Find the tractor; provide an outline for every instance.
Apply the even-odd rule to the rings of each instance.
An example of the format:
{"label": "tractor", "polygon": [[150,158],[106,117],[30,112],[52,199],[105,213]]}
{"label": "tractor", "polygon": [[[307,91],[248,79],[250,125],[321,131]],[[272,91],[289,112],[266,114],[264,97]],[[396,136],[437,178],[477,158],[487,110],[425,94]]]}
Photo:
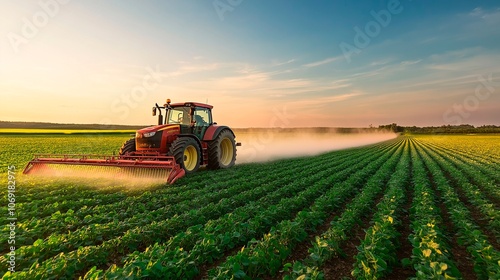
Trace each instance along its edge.
{"label": "tractor", "polygon": [[[201,166],[205,166],[209,169],[223,169],[231,167],[235,164],[236,156],[236,147],[242,144],[235,142],[235,134],[229,127],[216,125],[212,117],[212,106],[207,104],[194,102],[176,103],[172,104],[169,98],[163,106],[156,104],[152,109],[152,115],[158,118],[157,125],[141,129],[136,132],[134,137],[123,143],[118,156],[72,155],[35,155],[34,159],[28,163],[23,174],[42,174],[63,175],[70,174],[71,169],[90,171],[97,176],[99,173],[110,174],[114,177],[124,174],[142,178],[159,178],[171,184],[183,176],[197,171]],[[100,171],[95,174],[94,169]]]}

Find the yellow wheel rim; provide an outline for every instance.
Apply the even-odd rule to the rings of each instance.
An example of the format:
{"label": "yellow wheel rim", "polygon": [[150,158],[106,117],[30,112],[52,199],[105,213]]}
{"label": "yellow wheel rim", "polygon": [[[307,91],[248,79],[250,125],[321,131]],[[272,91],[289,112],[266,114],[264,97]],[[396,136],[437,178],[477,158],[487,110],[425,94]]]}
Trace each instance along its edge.
{"label": "yellow wheel rim", "polygon": [[220,153],[221,151],[220,159],[220,163],[226,166],[230,164],[232,160],[234,155],[234,151],[232,143],[230,139],[229,138],[225,138],[221,141],[220,148]]}
{"label": "yellow wheel rim", "polygon": [[188,145],[184,151],[184,166],[187,171],[192,171],[196,167],[198,158],[197,151],[195,147],[191,145],[189,147]]}

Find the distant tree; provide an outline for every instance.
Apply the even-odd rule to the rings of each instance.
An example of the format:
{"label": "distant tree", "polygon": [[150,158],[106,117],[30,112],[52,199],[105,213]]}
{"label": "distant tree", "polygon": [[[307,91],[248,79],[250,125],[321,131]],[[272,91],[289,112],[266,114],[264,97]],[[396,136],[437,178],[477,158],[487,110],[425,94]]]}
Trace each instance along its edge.
{"label": "distant tree", "polygon": [[486,133],[500,133],[500,126],[490,125],[484,125],[476,128],[472,125],[468,124],[463,124],[461,125],[445,125],[434,127],[435,126],[425,127],[418,127],[414,126],[408,127],[404,127],[404,131],[408,133],[421,134],[463,134]]}
{"label": "distant tree", "polygon": [[383,125],[379,125],[379,129],[392,131],[393,132],[403,132],[405,131],[405,127],[399,126],[395,123],[390,123],[392,124]]}

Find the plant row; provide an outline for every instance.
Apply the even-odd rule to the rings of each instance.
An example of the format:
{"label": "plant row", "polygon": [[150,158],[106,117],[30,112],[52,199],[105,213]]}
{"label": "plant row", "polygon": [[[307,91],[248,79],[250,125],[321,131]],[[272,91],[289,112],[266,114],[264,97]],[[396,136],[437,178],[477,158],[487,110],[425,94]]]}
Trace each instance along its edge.
{"label": "plant row", "polygon": [[358,253],[355,258],[354,269],[351,274],[357,279],[377,279],[387,275],[391,272],[391,268],[398,263],[396,252],[399,246],[399,226],[401,226],[401,217],[403,210],[403,205],[406,200],[406,187],[411,177],[410,170],[410,155],[409,140],[406,140],[404,152],[399,162],[393,175],[387,185],[387,190],[383,198],[377,205],[377,209],[371,222],[372,226],[365,230],[366,234],[364,239],[358,247]]}
{"label": "plant row", "polygon": [[395,152],[391,151],[380,156],[377,160],[370,163],[350,177],[345,181],[338,178],[332,178],[334,182],[343,182],[337,183],[326,193],[313,204],[309,209],[301,211],[294,220],[286,220],[273,227],[269,233],[265,234],[263,238],[258,241],[253,239],[237,254],[228,258],[225,262],[210,272],[211,278],[216,279],[225,279],[234,278],[253,279],[263,275],[269,275],[274,276],[281,269],[286,258],[291,254],[294,247],[299,243],[304,241],[307,236],[329,216],[332,211],[338,210],[347,199],[357,193],[371,176],[380,168],[385,168],[381,165]]}
{"label": "plant row", "polygon": [[496,209],[495,205],[484,196],[481,189],[475,185],[470,183],[462,171],[457,169],[453,164],[454,163],[453,159],[445,159],[442,155],[435,152],[434,150],[427,148],[426,150],[431,159],[435,161],[448,176],[454,184],[453,184],[456,188],[461,190],[468,201],[470,203],[479,210],[483,217],[488,221],[489,227],[495,234],[495,238],[500,239],[500,211]]}
{"label": "plant row", "polygon": [[[188,227],[219,217],[250,201],[255,200],[272,190],[276,189],[275,185],[266,184],[262,186],[254,188],[252,184],[243,184],[249,191],[231,197],[231,199],[223,199],[217,203],[212,203],[206,206],[186,212],[165,220],[154,221],[142,227],[136,227],[128,231],[121,237],[108,240],[97,246],[87,246],[81,247],[76,250],[63,255],[59,255],[42,263],[38,262],[31,271],[13,274],[21,277],[38,275],[41,277],[51,275],[71,275],[77,271],[81,271],[89,268],[95,265],[99,266],[108,263],[108,259],[113,259],[121,255],[124,255],[137,249],[144,244],[152,244],[165,239]],[[294,176],[304,176],[307,172],[307,170],[299,174],[284,174],[280,180],[275,180],[275,183],[283,183],[283,180],[293,180]],[[83,258],[85,262],[79,261]],[[47,275],[46,271],[51,271]],[[329,159],[325,156],[325,160]]]}
{"label": "plant row", "polygon": [[451,220],[457,232],[459,244],[466,246],[468,252],[471,254],[474,265],[474,270],[481,280],[490,278],[495,279],[500,273],[500,254],[488,241],[486,237],[474,221],[469,210],[460,199],[454,188],[449,184],[445,176],[437,163],[428,155],[427,150],[416,142],[417,146],[417,150],[423,159],[425,164],[431,173],[437,188],[448,211]]}
{"label": "plant row", "polygon": [[316,237],[309,251],[310,255],[301,261],[296,261],[292,264],[286,266],[292,270],[284,279],[322,279],[324,276],[320,269],[325,262],[335,256],[343,254],[341,247],[344,242],[350,237],[350,233],[354,228],[370,210],[375,203],[377,197],[382,191],[391,177],[403,151],[403,145],[401,144],[397,152],[393,154],[373,176],[371,176],[365,185],[351,202],[345,208],[340,217],[336,217],[331,223],[331,227],[327,231]]}
{"label": "plant row", "polygon": [[[236,193],[245,190],[240,188],[236,190],[238,180],[233,178],[227,181],[220,182],[204,188],[200,184],[193,184],[192,188],[177,194],[172,192],[173,188],[165,188],[154,192],[148,191],[137,197],[129,197],[116,203],[92,207],[84,207],[75,212],[71,209],[64,213],[56,212],[49,218],[42,220],[31,228],[26,221],[19,226],[20,232],[16,237],[21,244],[28,245],[33,244],[35,237],[47,236],[51,232],[47,242],[57,245],[61,245],[60,239],[75,242],[75,246],[90,245],[85,243],[94,236],[104,236],[95,240],[97,242],[108,239],[113,236],[127,230],[131,227],[137,226],[161,215],[162,218],[205,205],[211,202],[217,201],[224,197],[229,197]],[[111,233],[77,234],[81,232],[86,232],[96,224],[103,225],[111,229]],[[258,178],[255,183],[261,183],[278,178],[282,174],[278,173],[268,178]],[[75,234],[81,238],[89,237],[83,240],[70,240]],[[231,190],[227,189],[228,184],[236,186]],[[70,233],[57,235],[58,232],[67,232],[70,229]],[[30,231],[22,231],[25,227],[30,227]],[[48,249],[53,252],[53,247]],[[296,167],[296,171],[301,170]],[[30,252],[26,253],[29,257]]]}
{"label": "plant row", "polygon": [[[124,220],[115,219],[111,222],[103,224],[91,224],[65,234],[52,234],[45,240],[37,240],[33,245],[20,247],[17,253],[20,256],[17,261],[17,265],[22,268],[31,266],[33,263],[42,261],[61,252],[66,253],[83,246],[97,245],[108,240],[112,240],[118,237],[125,232],[131,231],[139,231],[141,227],[146,226],[156,221],[169,219],[175,215],[183,214],[195,208],[206,207],[219,201],[224,198],[229,198],[239,193],[240,195],[251,192],[247,184],[236,184],[232,187],[222,191],[209,194],[212,198],[208,200],[204,197],[183,201],[180,203],[169,205],[147,213],[136,215]],[[288,170],[284,174],[277,174],[270,177],[268,181],[276,180],[281,175],[286,178],[301,169],[297,168]],[[262,190],[261,194],[265,194],[267,190]],[[133,205],[142,205],[140,202]]]}
{"label": "plant row", "polygon": [[[276,198],[283,198],[275,205],[261,201],[257,202],[252,210],[246,209],[235,211],[217,220],[210,221],[202,227],[192,227],[185,232],[173,237],[165,244],[157,244],[142,253],[135,254],[132,258],[128,257],[123,267],[114,266],[107,270],[104,278],[120,278],[126,275],[133,275],[137,277],[162,278],[166,276],[171,277],[190,278],[198,272],[198,266],[204,263],[213,261],[221,256],[225,250],[233,248],[245,242],[256,235],[260,235],[273,225],[303,208],[331,186],[326,182],[332,173],[341,172],[341,179],[345,179],[363,163],[376,157],[376,154],[369,157],[359,158],[363,162],[353,165],[352,161],[347,161],[340,165],[328,168],[327,165],[323,165],[323,170],[293,183],[281,188]],[[92,278],[99,274],[99,270],[87,277]],[[287,189],[295,184],[294,190]],[[145,267],[140,265],[146,263],[150,265]],[[310,186],[305,191],[303,186]],[[171,260],[180,260],[176,262]]]}
{"label": "plant row", "polygon": [[458,270],[456,265],[452,258],[450,245],[448,244],[445,230],[443,225],[442,214],[439,209],[436,200],[436,194],[433,189],[423,161],[419,156],[412,140],[411,148],[412,166],[412,175],[414,195],[412,205],[410,209],[411,230],[410,241],[413,247],[411,259],[411,262],[416,273],[415,279],[460,279],[461,275]]}

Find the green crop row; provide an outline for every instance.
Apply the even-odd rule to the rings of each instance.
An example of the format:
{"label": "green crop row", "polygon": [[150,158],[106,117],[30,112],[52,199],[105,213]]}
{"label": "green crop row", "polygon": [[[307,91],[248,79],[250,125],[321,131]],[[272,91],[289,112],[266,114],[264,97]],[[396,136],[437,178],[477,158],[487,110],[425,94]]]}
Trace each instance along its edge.
{"label": "green crop row", "polygon": [[[467,163],[481,171],[481,172],[494,179],[496,183],[500,183],[500,157],[494,155],[494,153],[500,150],[500,136],[478,137],[457,136],[459,137],[454,137],[452,141],[443,141],[441,138],[434,138],[426,137],[422,143],[435,149],[438,148],[444,151],[447,156],[451,158],[460,157],[461,160],[466,159]],[[416,138],[417,141],[420,138]]]}
{"label": "green crop row", "polygon": [[[498,251],[499,225],[500,136],[409,136],[368,146],[332,152],[312,157],[293,158],[266,163],[242,164],[227,170],[201,171],[181,179],[172,186],[152,186],[136,189],[111,184],[96,188],[85,182],[67,183],[19,179],[16,197],[16,272],[3,274],[3,279],[147,279],[271,279],[283,274],[285,279],[319,279],[332,276],[331,264],[340,261],[347,274],[352,267],[352,275],[359,279],[392,279],[395,268],[416,279],[459,279],[472,273],[472,264],[478,279],[495,279],[500,273],[500,255]],[[43,152],[52,152],[58,149],[67,150],[82,136],[58,137],[54,146],[48,146],[55,138],[39,138],[37,144],[29,142],[27,137],[15,138],[25,142],[18,152],[9,143],[5,153],[0,153],[0,158],[17,165],[28,160],[37,145],[44,145]],[[5,215],[0,218],[0,269],[7,271],[10,227]],[[117,143],[93,147],[76,147],[76,149],[106,153]],[[453,252],[468,252],[465,256],[451,253],[452,246],[457,246]],[[123,142],[117,137],[105,137],[112,142]],[[410,236],[400,236],[408,227]],[[4,212],[8,209],[4,202],[0,207]],[[7,197],[5,188],[0,194]]]}
{"label": "green crop row", "polygon": [[474,264],[474,269],[477,275],[482,279],[487,279],[491,277],[494,279],[500,274],[500,254],[488,241],[486,237],[481,231],[472,218],[470,212],[464,204],[460,200],[454,188],[449,185],[448,181],[439,166],[428,154],[427,150],[417,143],[417,149],[433,177],[435,181],[436,185],[447,208],[451,219],[458,232],[460,242],[467,247],[467,251],[472,255]]}
{"label": "green crop row", "polygon": [[[61,235],[53,234],[43,241],[41,240],[36,242],[31,246],[25,246],[20,248],[18,254],[23,257],[18,260],[20,267],[29,267],[35,262],[39,262],[44,260],[61,252],[69,252],[83,246],[90,246],[108,240],[119,237],[122,233],[132,229],[138,230],[142,227],[159,220],[164,220],[172,217],[177,214],[181,214],[194,208],[199,207],[203,207],[232,196],[237,193],[244,194],[251,191],[245,184],[239,184],[220,192],[216,192],[211,195],[215,198],[211,201],[203,200],[199,198],[192,200],[186,200],[182,203],[174,204],[166,208],[160,208],[156,211],[149,212],[142,215],[136,215],[123,221],[119,220],[113,220],[112,222],[103,224],[91,224],[74,231]],[[281,175],[287,178],[286,174],[276,174],[275,176],[267,177],[266,180],[275,180]],[[291,169],[287,171],[289,175],[298,170]],[[260,193],[264,194],[269,190],[265,189]],[[67,240],[64,242],[60,241]]]}
{"label": "green crop row", "polygon": [[[484,219],[488,221],[489,227],[495,235],[495,238],[500,239],[500,211],[496,209],[495,205],[484,196],[481,189],[477,186],[471,183],[462,172],[452,165],[454,162],[452,158],[447,160],[443,156],[428,148],[426,150],[429,155],[440,167],[448,176],[456,189],[460,189],[471,204],[479,209]],[[472,182],[476,182],[473,179]]]}
{"label": "green crop row", "polygon": [[[105,274],[106,279],[120,279],[126,275],[132,274],[137,277],[161,278],[165,276],[169,278],[190,278],[197,274],[197,266],[206,262],[211,262],[215,259],[219,258],[224,250],[233,248],[246,240],[250,237],[258,234],[282,219],[288,217],[308,204],[329,187],[325,184],[311,185],[305,191],[301,186],[301,182],[292,184],[295,190],[285,189],[277,197],[282,199],[275,205],[259,201],[251,209],[246,208],[239,211],[235,211],[219,219],[207,223],[203,226],[195,226],[173,237],[165,244],[156,244],[142,253],[134,255],[132,259],[126,262],[123,267],[112,266]],[[140,263],[152,264],[141,269]],[[271,203],[275,202],[265,199]],[[314,180],[319,180],[318,176]]]}
{"label": "green crop row", "polygon": [[[282,266],[286,258],[290,255],[293,248],[296,244],[303,241],[307,235],[307,230],[310,231],[316,228],[328,215],[332,211],[341,207],[341,203],[347,199],[348,195],[352,195],[362,188],[362,185],[381,167],[381,163],[387,160],[394,152],[386,152],[385,155],[365,166],[353,175],[347,180],[335,185],[324,195],[315,202],[315,204],[308,209],[300,212],[295,220],[289,220],[283,221],[277,225],[259,241],[255,240],[250,241],[237,255],[231,257],[222,265],[210,272],[211,276],[215,279],[224,279],[235,278],[252,279],[267,274],[274,276]],[[343,180],[333,179],[338,182]]]}
{"label": "green crop row", "polygon": [[[115,257],[137,250],[144,244],[151,244],[173,235],[189,226],[195,225],[209,219],[216,218],[231,211],[236,207],[243,205],[248,201],[251,201],[272,190],[269,185],[265,185],[259,188],[256,188],[238,195],[233,196],[231,199],[225,198],[216,203],[211,203],[206,206],[190,211],[181,214],[165,220],[149,221],[147,225],[129,230],[119,237],[108,240],[99,245],[94,245],[82,247],[70,252],[56,256],[32,267],[29,271],[24,271],[13,275],[14,279],[57,277],[70,277],[76,273],[94,266],[99,266],[104,265]],[[85,262],[79,261],[84,258]]]}
{"label": "green crop row", "polygon": [[[161,278],[165,276],[188,277],[196,274],[198,265],[212,261],[220,256],[223,251],[236,246],[265,230],[275,223],[299,210],[330,187],[327,181],[331,173],[339,172],[343,173],[341,179],[345,178],[363,163],[353,165],[355,160],[351,160],[330,168],[325,163],[321,166],[323,170],[316,173],[313,169],[301,173],[312,173],[313,175],[292,183],[287,186],[282,187],[276,197],[283,199],[277,204],[272,206],[272,201],[263,201],[256,203],[252,209],[240,209],[243,211],[235,211],[217,220],[211,221],[202,227],[192,227],[185,232],[173,237],[164,245],[157,244],[143,253],[133,255],[133,259],[126,260],[124,267],[111,267],[105,274],[106,278],[119,278],[130,274],[140,277],[147,276],[151,278]],[[365,155],[363,160],[368,161],[376,156],[370,154],[369,158]],[[96,271],[88,278],[93,278],[101,272]],[[311,186],[301,192],[302,186]],[[139,265],[145,263],[150,264],[146,267]]]}
{"label": "green crop row", "polygon": [[309,250],[310,254],[305,260],[295,262],[287,266],[291,270],[290,275],[286,275],[283,279],[321,279],[325,276],[320,271],[320,267],[328,260],[336,255],[342,254],[341,247],[342,243],[348,239],[350,232],[353,228],[370,209],[373,205],[378,194],[384,189],[385,185],[390,179],[393,172],[403,152],[403,144],[401,143],[396,153],[392,154],[390,159],[386,161],[383,165],[367,182],[360,193],[357,194],[353,201],[348,204],[340,217],[336,217],[331,223],[331,227],[320,236],[316,236],[312,246]]}
{"label": "green crop row", "polygon": [[439,208],[435,200],[436,195],[432,187],[423,162],[417,152],[414,142],[412,141],[411,146],[413,190],[414,192],[413,201],[410,210],[410,214],[412,234],[409,239],[413,247],[411,261],[416,272],[415,279],[460,279],[461,275],[455,263],[452,259],[450,247],[447,241]]}
{"label": "green crop row", "polygon": [[399,235],[398,227],[402,224],[401,218],[402,212],[402,206],[406,199],[406,187],[410,177],[410,154],[409,141],[407,140],[405,144],[404,153],[399,162],[393,175],[388,183],[387,190],[383,198],[377,205],[377,210],[371,222],[372,226],[366,230],[366,234],[364,239],[358,247],[358,252],[352,273],[353,276],[358,279],[377,279],[387,275],[391,271],[391,267],[398,263],[396,251],[400,245],[398,241]]}
{"label": "green crop row", "polygon": [[[61,233],[74,230],[86,225],[107,223],[116,220],[123,220],[145,212],[149,212],[176,202],[192,198],[199,191],[196,189],[186,189],[183,193],[176,195],[165,191],[173,188],[165,188],[156,192],[147,191],[138,197],[128,196],[124,199],[114,203],[89,206],[85,205],[75,211],[73,206],[66,212],[57,211],[49,216],[44,218],[37,218],[35,217],[25,220],[17,225],[21,232],[17,236],[23,244],[28,245],[33,243],[37,237],[50,235],[56,233]],[[215,188],[207,188],[202,194],[218,190]],[[8,228],[3,230],[7,232]]]}
{"label": "green crop row", "polygon": [[[273,185],[264,185],[254,189],[250,183],[244,184],[239,183],[245,187],[250,191],[236,195],[230,199],[224,199],[217,203],[186,212],[178,216],[175,216],[170,219],[150,223],[144,226],[134,228],[118,238],[111,239],[97,246],[89,246],[81,247],[76,250],[63,255],[59,255],[42,263],[36,264],[31,271],[13,274],[21,278],[26,277],[33,277],[37,275],[73,275],[75,272],[87,269],[94,265],[99,266],[107,263],[107,260],[117,258],[114,256],[124,255],[137,249],[142,244],[151,244],[166,238],[191,225],[195,225],[207,220],[219,217],[224,214],[234,210],[235,208],[255,199],[275,188]],[[294,177],[293,170],[288,170],[292,172],[285,174],[281,174],[280,180],[286,180],[291,181]],[[79,261],[83,255],[86,259],[86,263],[80,263]],[[279,184],[279,179],[274,181]],[[47,270],[48,266],[52,269]],[[329,159],[325,156],[325,160]]]}
{"label": "green crop row", "polygon": [[[500,170],[493,171],[493,170],[480,167],[490,167],[495,166],[494,164],[486,166],[478,165],[476,160],[464,157],[456,154],[450,155],[438,147],[432,145],[422,144],[427,148],[433,151],[433,153],[438,155],[442,158],[437,162],[446,162],[447,165],[453,164],[453,169],[459,171],[454,174],[460,174],[461,178],[467,177],[471,184],[477,185],[481,190],[483,192],[495,199],[500,200],[500,189],[497,187],[500,182]],[[451,172],[448,169],[447,172]]]}
{"label": "green crop row", "polygon": [[56,201],[52,203],[46,204],[40,201],[35,201],[28,203],[22,203],[16,204],[16,209],[18,213],[18,220],[24,220],[29,219],[33,217],[41,218],[42,217],[49,216],[53,213],[59,211],[64,212],[70,209],[77,209],[81,207],[88,206],[86,207],[118,202],[128,197],[122,193],[114,193],[112,194],[104,195],[97,198],[96,197],[90,198],[83,198],[62,200]]}
{"label": "green crop row", "polygon": [[471,155],[462,151],[458,147],[455,149],[448,149],[428,143],[422,143],[434,150],[439,151],[449,160],[453,161],[460,169],[467,173],[468,176],[472,176],[476,182],[482,186],[491,186],[491,190],[493,190],[496,197],[500,199],[500,194],[497,187],[496,189],[494,184],[500,184],[500,169],[498,168],[499,162],[486,161],[477,154],[475,155]]}
{"label": "green crop row", "polygon": [[[224,197],[230,197],[233,193],[244,191],[237,183],[237,179],[233,179],[215,184],[211,187],[204,187],[193,184],[193,188],[177,195],[168,191],[148,192],[138,197],[131,197],[116,203],[92,207],[85,207],[75,212],[71,210],[63,214],[56,212],[44,223],[39,223],[45,227],[46,231],[37,230],[36,226],[32,227],[29,232],[25,231],[17,237],[25,244],[29,245],[28,241],[36,236],[44,236],[49,229],[52,234],[46,242],[61,246],[59,240],[68,240],[73,246],[92,245],[86,243],[89,239],[97,242],[105,240],[127,230],[131,227],[136,227],[155,219],[160,218],[164,219],[170,216],[217,201]],[[111,233],[88,233],[89,229],[96,224],[103,225],[111,230]],[[255,183],[263,183],[280,177],[279,173],[272,176],[257,179]],[[59,227],[63,232],[71,226],[76,229],[67,234],[57,234]],[[74,234],[86,239],[82,240],[73,239]],[[27,252],[20,252],[26,257],[30,256],[29,247]],[[231,190],[226,188],[227,184],[234,184]],[[96,236],[103,236],[95,240],[91,238]],[[47,248],[48,251],[57,252],[52,248]],[[38,255],[42,252],[35,251],[34,254]],[[163,190],[169,190],[174,188],[166,188]],[[21,223],[20,230],[24,227]],[[297,166],[296,171],[301,170]],[[83,231],[87,233],[78,234]]]}

